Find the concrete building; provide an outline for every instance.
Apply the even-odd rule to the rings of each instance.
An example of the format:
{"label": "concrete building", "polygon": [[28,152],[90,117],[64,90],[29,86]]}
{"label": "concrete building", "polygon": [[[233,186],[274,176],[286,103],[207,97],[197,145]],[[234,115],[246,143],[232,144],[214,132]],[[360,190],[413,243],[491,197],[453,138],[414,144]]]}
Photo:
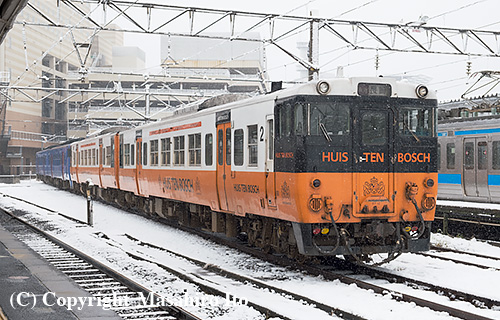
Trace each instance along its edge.
{"label": "concrete building", "polygon": [[[0,116],[0,174],[23,174],[34,172],[35,153],[41,148],[66,139],[68,102],[64,102],[67,93],[50,94],[52,88],[67,88],[66,76],[68,72],[75,72],[81,68],[81,63],[75,52],[74,43],[78,43],[80,52],[83,57],[90,46],[92,31],[73,30],[71,35],[66,29],[24,25],[17,23],[9,32],[0,47],[0,60],[1,84],[6,86],[47,88],[47,92],[40,90],[36,93],[26,91],[27,95],[23,95],[19,91],[3,89],[0,102],[1,109]],[[33,0],[30,3],[57,23],[72,25],[78,23],[87,25],[81,16],[67,6],[62,5],[58,7],[56,2]],[[46,23],[44,19],[30,7],[26,6],[17,17],[18,22],[25,22]],[[97,55],[89,55],[86,65],[98,64]],[[111,51],[100,54],[104,61],[111,60]],[[84,11],[90,10],[87,4],[77,4]],[[103,41],[98,41],[101,47],[105,46]]]}

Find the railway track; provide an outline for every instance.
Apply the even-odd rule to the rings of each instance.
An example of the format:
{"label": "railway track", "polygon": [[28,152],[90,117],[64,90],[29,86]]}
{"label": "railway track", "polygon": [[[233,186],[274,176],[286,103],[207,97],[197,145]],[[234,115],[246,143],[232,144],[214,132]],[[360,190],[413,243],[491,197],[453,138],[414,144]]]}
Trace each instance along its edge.
{"label": "railway track", "polygon": [[[125,297],[127,301],[140,303],[151,294],[155,295],[159,301],[165,301],[165,299],[135,283],[129,284],[131,280],[96,261],[39,228],[9,212],[0,210],[7,214],[23,227],[23,231],[10,231],[53,265],[71,278],[85,290],[102,300]],[[158,266],[182,280],[194,284],[207,294],[216,295],[222,298],[227,298],[227,293],[214,286],[205,284],[218,282],[209,278],[200,280],[206,272],[214,273],[224,278],[238,281],[238,287],[249,282],[259,289],[266,289],[274,295],[276,291],[285,299],[301,305],[311,304],[313,309],[324,311],[326,315],[338,315],[344,319],[363,320],[365,319],[345,311],[328,306],[299,295],[264,284],[252,279],[239,276],[206,263],[191,259],[190,262],[200,267],[195,277],[191,276],[196,272],[183,272],[156,261],[137,251],[123,250],[129,257]],[[157,306],[132,304],[131,305],[111,307],[116,313],[126,319],[165,319],[185,319],[192,320],[200,318],[179,316],[179,310],[166,310],[162,304]],[[286,320],[291,319],[253,301],[247,301],[247,305],[261,312],[266,318],[271,317]],[[104,239],[112,246],[117,247],[121,244],[112,241],[110,237],[102,233],[99,233],[95,236]],[[62,214],[60,215],[80,224],[85,223]],[[55,213],[51,209],[36,205],[36,207]],[[28,201],[17,198],[16,200],[35,205]],[[28,233],[27,228],[33,229],[36,233]],[[184,256],[178,255],[181,259],[189,259]],[[136,241],[134,238],[128,237],[129,241]],[[144,294],[135,297],[139,291]],[[175,318],[170,314],[176,314]],[[105,272],[100,272],[103,268]]]}
{"label": "railway track", "polygon": [[[426,307],[439,312],[446,312],[451,315],[463,319],[489,319],[479,315],[440,304],[379,286],[360,280],[353,276],[348,276],[330,268],[323,266],[298,265],[284,257],[269,255],[255,248],[250,248],[243,243],[239,243],[218,235],[198,230],[194,230],[183,227],[169,221],[165,221],[169,224],[172,224],[179,228],[197,234],[221,244],[229,246],[275,264],[287,267],[293,266],[300,271],[305,271],[311,275],[322,276],[328,280],[337,280],[347,284],[354,284],[363,289],[370,290],[376,293],[387,296],[388,294],[393,300],[414,303],[419,306]],[[407,284],[416,288],[437,292],[440,294],[444,294],[451,299],[456,299],[470,302],[475,306],[484,306],[491,308],[500,306],[500,302],[456,291],[392,274],[375,269],[366,269],[358,268],[356,271],[378,279],[384,279],[392,283],[402,283]],[[336,309],[291,292],[271,287],[255,280],[242,277],[208,264],[202,261],[195,261],[191,259],[192,264],[193,263],[199,266],[203,265],[208,271],[220,274],[230,275],[234,278],[249,282],[256,286],[267,287],[268,290],[273,290],[282,294],[291,296],[295,299],[300,299],[309,303],[314,303],[319,306],[318,308],[330,313],[340,315],[344,318],[349,319],[358,319],[360,318],[342,310]],[[126,237],[141,246],[147,246],[159,250],[167,251],[167,249],[159,247],[153,244],[145,242],[130,236]],[[129,255],[141,260],[148,260],[148,258],[130,252]],[[190,259],[177,253],[169,252],[185,259]]]}
{"label": "railway track", "polygon": [[478,239],[491,240],[496,240],[500,238],[500,210],[492,209],[477,208],[454,206],[448,206],[438,205],[436,208],[435,222],[433,224],[433,231],[440,230],[445,234],[460,235],[471,238],[474,237]]}
{"label": "railway track", "polygon": [[70,278],[82,288],[94,297],[96,302],[112,310],[123,319],[131,320],[135,319],[180,320],[202,320],[181,308],[164,304],[161,297],[125,276],[52,236],[35,226],[26,222],[9,212],[0,210],[12,218],[8,227],[13,234],[64,274]]}

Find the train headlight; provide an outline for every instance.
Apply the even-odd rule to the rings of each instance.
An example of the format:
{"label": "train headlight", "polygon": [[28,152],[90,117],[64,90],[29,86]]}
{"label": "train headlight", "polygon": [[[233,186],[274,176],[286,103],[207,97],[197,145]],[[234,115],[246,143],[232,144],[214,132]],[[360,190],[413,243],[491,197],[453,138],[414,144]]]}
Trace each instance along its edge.
{"label": "train headlight", "polygon": [[432,188],[434,185],[435,184],[433,179],[429,178],[425,180],[424,183],[425,187],[430,188]]}
{"label": "train headlight", "polygon": [[416,89],[416,95],[420,98],[424,98],[428,95],[429,91],[427,87],[423,85],[418,85]]}
{"label": "train headlight", "polygon": [[318,93],[322,95],[325,95],[329,93],[330,91],[330,86],[328,82],[325,81],[321,81],[317,83],[316,88]]}
{"label": "train headlight", "polygon": [[321,184],[321,181],[318,179],[314,179],[311,184],[312,184],[312,187],[315,188],[319,188]]}

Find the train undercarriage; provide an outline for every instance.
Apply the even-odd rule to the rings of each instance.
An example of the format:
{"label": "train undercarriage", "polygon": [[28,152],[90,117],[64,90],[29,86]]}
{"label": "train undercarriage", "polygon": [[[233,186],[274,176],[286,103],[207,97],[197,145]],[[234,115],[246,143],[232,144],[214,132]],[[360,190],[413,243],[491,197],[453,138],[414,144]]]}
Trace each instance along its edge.
{"label": "train undercarriage", "polygon": [[402,231],[404,226],[384,220],[370,219],[357,224],[302,224],[249,214],[243,217],[212,211],[210,207],[161,198],[137,196],[133,193],[111,188],[103,189],[95,185],[79,184],[43,176],[40,179],[46,183],[79,194],[87,195],[88,189],[92,198],[108,203],[126,210],[130,210],[152,218],[176,223],[184,227],[193,228],[226,235],[229,238],[236,238],[262,250],[267,253],[273,253],[280,254],[301,262],[312,261],[319,256],[332,256],[343,255],[348,261],[360,264],[366,264],[371,262],[371,255],[375,254],[388,255],[375,264],[379,264],[392,260],[404,252],[429,251],[429,243],[431,222],[425,222],[425,231],[413,240],[411,235]]}

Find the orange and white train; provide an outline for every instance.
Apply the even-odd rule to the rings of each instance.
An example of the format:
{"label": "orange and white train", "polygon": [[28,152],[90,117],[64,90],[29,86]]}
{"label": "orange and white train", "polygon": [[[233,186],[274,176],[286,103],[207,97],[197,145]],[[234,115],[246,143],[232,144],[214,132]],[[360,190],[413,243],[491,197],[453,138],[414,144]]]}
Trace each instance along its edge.
{"label": "orange and white train", "polygon": [[37,155],[37,173],[41,179],[77,190],[89,188],[95,196],[166,219],[173,219],[184,225],[225,233],[231,237],[239,237],[265,250],[286,254],[293,257],[343,255],[362,262],[375,253],[388,253],[387,261],[402,252],[429,250],[430,227],[434,218],[437,189],[437,100],[434,92],[424,86],[378,77],[374,78],[343,78],[315,81],[263,95],[220,104],[214,99],[179,109],[170,117],[131,129],[117,130],[40,151]]}

